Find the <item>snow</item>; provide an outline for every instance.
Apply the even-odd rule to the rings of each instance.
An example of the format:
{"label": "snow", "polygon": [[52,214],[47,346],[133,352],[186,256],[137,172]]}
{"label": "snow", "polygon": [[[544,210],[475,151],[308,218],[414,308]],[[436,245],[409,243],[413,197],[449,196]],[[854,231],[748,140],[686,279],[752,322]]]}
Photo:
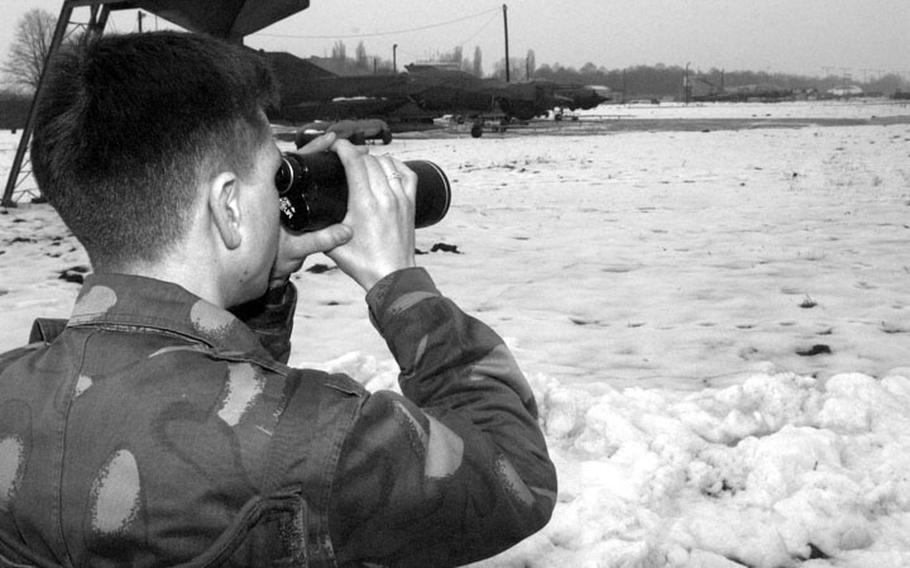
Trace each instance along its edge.
{"label": "snow", "polygon": [[[498,331],[512,348],[534,387],[560,482],[559,503],[547,528],[480,567],[624,566],[755,567],[897,567],[910,565],[910,296],[910,259],[910,108],[906,104],[864,101],[725,105],[604,105],[560,126],[549,123],[471,139],[466,131],[396,136],[391,146],[373,148],[406,159],[432,159],[448,173],[454,188],[453,206],[443,223],[418,231],[419,263],[427,267],[443,292]],[[62,270],[88,263],[82,250],[47,206],[26,204],[0,212],[0,351],[22,344],[34,316],[66,317],[79,286],[57,278]],[[346,372],[373,388],[395,388],[396,366],[366,317],[361,291],[321,256],[295,277],[301,293],[292,363]],[[19,136],[1,133],[0,171],[7,172]],[[455,244],[459,253],[429,252],[435,243]]]}

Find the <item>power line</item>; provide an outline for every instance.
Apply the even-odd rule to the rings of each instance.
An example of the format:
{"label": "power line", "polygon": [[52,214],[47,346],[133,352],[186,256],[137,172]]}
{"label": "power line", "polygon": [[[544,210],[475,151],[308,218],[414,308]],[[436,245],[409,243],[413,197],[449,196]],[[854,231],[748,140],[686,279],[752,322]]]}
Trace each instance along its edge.
{"label": "power line", "polygon": [[[463,48],[470,41],[479,35],[497,19],[499,9],[493,9],[490,18],[473,33],[463,40],[454,44],[455,45]],[[427,54],[426,53],[420,54],[408,50],[399,45],[398,52],[407,55],[409,55],[415,59],[426,58]]]}
{"label": "power line", "polygon": [[456,44],[463,47],[468,41],[470,41],[476,37],[494,21],[497,17],[499,10],[495,9],[490,12],[496,12],[475,32],[467,38],[458,44]]}
{"label": "power line", "polygon": [[338,35],[305,35],[283,34],[259,33],[253,34],[258,36],[301,39],[345,39],[375,37],[404,34],[419,31],[441,27],[486,15],[495,11],[499,11],[499,8],[494,8],[479,13],[450,20],[444,22],[411,28],[398,30],[360,34]]}

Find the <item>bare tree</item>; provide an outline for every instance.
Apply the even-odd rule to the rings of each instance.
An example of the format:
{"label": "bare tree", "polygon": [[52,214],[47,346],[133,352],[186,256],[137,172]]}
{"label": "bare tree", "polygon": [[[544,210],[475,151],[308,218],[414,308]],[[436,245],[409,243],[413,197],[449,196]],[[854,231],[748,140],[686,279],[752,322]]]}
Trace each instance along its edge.
{"label": "bare tree", "polygon": [[334,67],[333,71],[337,73],[346,74],[349,67],[346,51],[346,46],[343,41],[338,40],[333,44],[331,58],[334,63]]}
{"label": "bare tree", "polygon": [[482,54],[481,49],[478,45],[475,48],[473,60],[473,74],[478,77],[483,77],[482,58]]}
{"label": "bare tree", "polygon": [[463,46],[457,46],[453,49],[452,56],[452,62],[456,64],[460,70],[463,62]]}
{"label": "bare tree", "polygon": [[[509,62],[509,76],[514,78],[521,77],[525,70],[526,61],[522,58],[510,57]],[[506,62],[504,58],[494,63],[492,75],[495,78],[504,80],[506,77]]]}
{"label": "bare tree", "polygon": [[343,61],[346,60],[346,47],[343,41],[339,40],[333,45],[332,52],[332,59]]}
{"label": "bare tree", "polygon": [[368,61],[368,55],[365,47],[362,41],[357,45],[355,52],[355,56],[356,66],[360,69],[366,70],[369,66]]}
{"label": "bare tree", "polygon": [[32,9],[19,19],[15,36],[11,45],[8,57],[2,68],[3,73],[9,78],[11,82],[31,91],[36,90],[40,77],[52,40],[56,23],[56,19],[54,15],[42,9]]}

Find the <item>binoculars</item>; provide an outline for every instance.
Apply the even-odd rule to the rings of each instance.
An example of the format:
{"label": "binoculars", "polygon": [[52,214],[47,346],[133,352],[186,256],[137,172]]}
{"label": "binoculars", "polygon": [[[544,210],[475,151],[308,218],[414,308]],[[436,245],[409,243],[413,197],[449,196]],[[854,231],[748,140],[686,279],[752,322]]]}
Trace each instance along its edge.
{"label": "binoculars", "polygon": [[[304,154],[285,152],[282,157],[282,163],[275,177],[275,183],[279,193],[281,221],[287,229],[306,232],[315,231],[342,221],[347,211],[348,191],[344,169],[339,157],[334,152],[323,152]],[[451,198],[451,187],[448,179],[440,167],[430,161],[414,160],[403,162],[418,175],[415,209],[415,228],[427,227],[440,221],[447,213]]]}

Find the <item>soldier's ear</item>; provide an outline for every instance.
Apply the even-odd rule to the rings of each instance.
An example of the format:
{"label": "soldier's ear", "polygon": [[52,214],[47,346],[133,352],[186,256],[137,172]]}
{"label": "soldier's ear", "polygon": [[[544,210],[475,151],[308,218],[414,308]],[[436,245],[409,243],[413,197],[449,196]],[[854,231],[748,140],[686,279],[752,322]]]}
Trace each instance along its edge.
{"label": "soldier's ear", "polygon": [[208,197],[207,201],[214,227],[213,228],[219,235],[226,248],[233,250],[241,244],[242,238],[242,233],[240,229],[241,217],[241,209],[239,199],[239,189],[238,178],[233,172],[223,172],[215,177],[209,184],[207,188]]}

